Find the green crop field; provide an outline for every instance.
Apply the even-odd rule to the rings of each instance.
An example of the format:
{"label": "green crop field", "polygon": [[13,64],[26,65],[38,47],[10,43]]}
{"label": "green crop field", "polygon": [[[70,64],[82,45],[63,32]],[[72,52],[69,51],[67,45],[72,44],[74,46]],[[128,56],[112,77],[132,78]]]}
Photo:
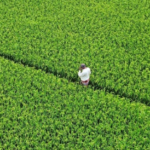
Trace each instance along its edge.
{"label": "green crop field", "polygon": [[95,90],[95,91],[90,88],[86,89],[74,83],[71,83],[65,79],[56,77],[52,74],[47,74],[40,70],[36,70],[33,68],[25,67],[22,65],[0,58],[1,67],[1,71],[6,74],[0,76],[1,86],[0,84],[1,110],[1,119],[2,125],[1,142],[3,149],[71,149],[128,149],[132,148],[137,149],[150,149],[150,145],[149,140],[150,136],[149,132],[150,126],[150,108],[139,103],[130,103],[130,100],[109,94],[104,91]]}
{"label": "green crop field", "polygon": [[[0,89],[0,149],[64,149],[69,150],[74,149],[93,150],[91,149],[117,150],[138,149],[136,150],[150,149],[150,85],[150,0],[144,0],[52,0],[25,0],[1,0],[0,5]],[[77,74],[80,63],[85,63],[92,71],[89,88],[85,88],[79,84],[79,79]]]}

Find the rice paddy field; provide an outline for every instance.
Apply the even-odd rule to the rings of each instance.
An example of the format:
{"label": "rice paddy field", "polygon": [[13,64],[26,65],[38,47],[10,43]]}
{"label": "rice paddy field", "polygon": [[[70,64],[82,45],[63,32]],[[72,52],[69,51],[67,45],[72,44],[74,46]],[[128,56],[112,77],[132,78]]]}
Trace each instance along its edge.
{"label": "rice paddy field", "polygon": [[[73,0],[43,0],[2,0],[0,3],[0,85],[0,149],[4,150],[8,149],[17,150],[27,149],[44,150],[64,150],[93,150],[97,149],[104,150],[150,150],[150,46],[150,1],[146,0]],[[81,63],[85,63],[92,71],[88,88],[79,85],[78,70]]]}

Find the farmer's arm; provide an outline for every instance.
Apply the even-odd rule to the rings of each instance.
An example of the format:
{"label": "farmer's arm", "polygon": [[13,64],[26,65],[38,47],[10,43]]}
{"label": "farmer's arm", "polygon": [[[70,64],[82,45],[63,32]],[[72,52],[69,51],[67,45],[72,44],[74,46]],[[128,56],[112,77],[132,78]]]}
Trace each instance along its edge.
{"label": "farmer's arm", "polygon": [[81,70],[79,70],[78,75],[79,77],[83,77],[86,73],[87,72],[81,72]]}

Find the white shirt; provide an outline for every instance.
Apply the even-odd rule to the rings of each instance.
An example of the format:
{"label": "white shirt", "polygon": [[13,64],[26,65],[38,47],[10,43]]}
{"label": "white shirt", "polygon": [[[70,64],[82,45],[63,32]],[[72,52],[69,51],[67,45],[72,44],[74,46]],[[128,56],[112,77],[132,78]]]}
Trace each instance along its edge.
{"label": "white shirt", "polygon": [[86,68],[82,70],[82,73],[79,69],[78,76],[82,79],[80,80],[85,81],[89,79],[90,77],[91,72],[90,68],[86,67]]}

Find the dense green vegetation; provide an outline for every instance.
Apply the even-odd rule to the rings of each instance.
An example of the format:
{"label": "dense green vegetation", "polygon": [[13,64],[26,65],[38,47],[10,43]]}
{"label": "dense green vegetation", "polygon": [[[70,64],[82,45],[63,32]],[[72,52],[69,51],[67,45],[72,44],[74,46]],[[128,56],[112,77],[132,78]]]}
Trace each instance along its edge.
{"label": "dense green vegetation", "polygon": [[76,70],[79,64],[84,62],[90,67],[92,68],[93,74],[91,81],[94,86],[97,87],[105,88],[118,94],[140,101],[149,105],[150,95],[150,90],[149,86],[150,82],[150,58],[150,46],[149,48],[150,40],[149,34],[150,32],[150,21],[149,17],[150,13],[150,1],[146,0],[143,1],[139,0],[123,0],[125,1],[115,0],[110,1],[82,0],[71,1],[65,0],[58,0],[54,1],[46,0],[33,1],[14,0],[10,1],[5,1],[1,2],[1,17],[2,23],[0,32],[2,36],[0,40],[2,46],[0,50],[0,54],[4,55],[17,61],[21,61],[34,66],[37,65],[41,68],[45,68],[66,78],[73,80],[77,80]]}
{"label": "dense green vegetation", "polygon": [[[150,107],[150,69],[150,1],[146,0],[73,0],[37,0],[39,1],[31,0],[2,0],[0,3],[0,18],[1,22],[0,35],[1,35],[0,42],[0,149],[56,149],[76,150],[80,149],[91,150],[95,149],[108,150],[124,150],[133,149],[137,150],[150,149]],[[92,71],[89,88],[85,88],[78,84],[79,80],[77,74],[80,63],[85,63]]]}
{"label": "dense green vegetation", "polygon": [[150,149],[150,142],[149,140],[150,136],[149,132],[150,126],[150,108],[139,103],[132,103],[132,105],[128,99],[118,97],[103,91],[95,90],[95,91],[90,88],[84,88],[79,85],[69,82],[65,79],[59,78],[51,74],[47,74],[41,70],[37,70],[6,60],[0,57],[1,70],[5,74],[0,74],[0,78],[1,116],[1,131],[0,135],[1,147],[4,149],[79,149],[112,149],[116,150],[127,149]]}

